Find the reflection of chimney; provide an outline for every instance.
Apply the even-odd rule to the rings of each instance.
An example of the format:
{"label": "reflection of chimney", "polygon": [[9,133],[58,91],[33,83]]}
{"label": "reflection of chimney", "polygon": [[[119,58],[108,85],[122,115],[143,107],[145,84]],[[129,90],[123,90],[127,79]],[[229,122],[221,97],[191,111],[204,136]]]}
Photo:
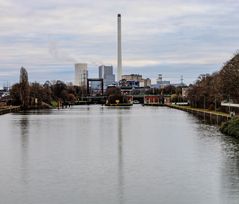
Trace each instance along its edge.
{"label": "reflection of chimney", "polygon": [[118,54],[118,58],[117,61],[118,59],[117,68],[117,81],[119,82],[121,80],[122,72],[122,55],[121,40],[121,14],[118,14],[118,34],[117,32],[118,38],[118,51],[117,49]]}

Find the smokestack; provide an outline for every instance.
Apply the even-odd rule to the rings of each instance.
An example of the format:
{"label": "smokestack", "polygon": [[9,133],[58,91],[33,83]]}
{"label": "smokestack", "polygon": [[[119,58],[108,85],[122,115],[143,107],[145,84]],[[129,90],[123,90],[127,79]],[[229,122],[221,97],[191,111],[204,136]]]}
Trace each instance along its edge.
{"label": "smokestack", "polygon": [[118,33],[117,31],[118,39],[118,46],[117,53],[118,51],[117,55],[118,53],[117,66],[117,81],[119,82],[121,80],[122,72],[122,55],[121,40],[121,14],[118,14],[117,21],[118,19],[118,31],[117,29]]}

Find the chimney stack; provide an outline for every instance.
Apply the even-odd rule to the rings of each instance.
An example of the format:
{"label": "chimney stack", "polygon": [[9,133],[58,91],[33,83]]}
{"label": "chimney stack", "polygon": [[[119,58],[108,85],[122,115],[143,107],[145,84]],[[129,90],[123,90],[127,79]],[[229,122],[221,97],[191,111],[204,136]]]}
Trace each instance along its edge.
{"label": "chimney stack", "polygon": [[117,81],[119,82],[121,80],[122,72],[122,54],[121,39],[121,14],[118,14],[117,18],[118,24],[117,34],[118,40],[117,55],[118,53],[117,66]]}

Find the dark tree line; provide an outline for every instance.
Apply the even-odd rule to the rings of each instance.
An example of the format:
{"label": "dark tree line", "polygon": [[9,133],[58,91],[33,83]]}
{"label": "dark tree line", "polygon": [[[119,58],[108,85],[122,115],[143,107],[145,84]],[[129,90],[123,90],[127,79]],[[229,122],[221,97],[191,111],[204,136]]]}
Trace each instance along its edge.
{"label": "dark tree line", "polygon": [[[20,91],[23,89],[21,81],[18,83],[12,86],[10,93],[13,105],[22,105],[23,107],[22,93],[25,93],[25,95],[23,94],[29,106],[38,105],[45,103],[44,104],[52,105],[56,105],[57,102],[66,103],[74,103],[78,100],[79,100],[82,95],[83,91],[81,87],[74,86],[72,85],[68,85],[63,82],[59,80],[53,82],[47,81],[43,84],[41,84],[37,82],[29,83],[28,88],[28,93],[23,91],[24,92]],[[23,103],[26,104],[26,102]],[[27,95],[28,97],[25,96]]]}

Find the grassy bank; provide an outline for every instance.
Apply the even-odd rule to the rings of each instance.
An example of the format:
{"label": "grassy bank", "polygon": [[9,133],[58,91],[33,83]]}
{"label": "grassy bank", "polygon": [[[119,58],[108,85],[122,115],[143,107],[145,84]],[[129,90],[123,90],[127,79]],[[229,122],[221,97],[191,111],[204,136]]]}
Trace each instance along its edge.
{"label": "grassy bank", "polygon": [[204,113],[212,114],[225,117],[229,117],[231,116],[227,113],[215,111],[206,109],[199,108],[195,108],[188,106],[183,106],[175,105],[171,104],[173,105],[165,105],[169,107],[178,109],[183,110],[196,111]]}
{"label": "grassy bank", "polygon": [[189,106],[181,106],[170,104],[165,104],[165,106],[176,109],[180,110],[185,111],[192,114],[201,119],[202,119],[202,121],[206,122],[206,123],[220,126],[223,123],[231,119],[231,117],[229,114],[221,112],[208,110],[207,109],[193,108]]}
{"label": "grassy bank", "polygon": [[239,138],[239,117],[237,117],[231,118],[229,114],[221,112],[206,110],[204,109],[194,108],[187,106],[168,105],[167,105],[168,107],[186,111],[201,116],[204,116],[205,119],[209,119],[207,118],[210,117],[210,122],[214,121],[213,125],[214,124],[221,125],[220,130],[223,134],[231,136],[237,138]]}
{"label": "grassy bank", "polygon": [[221,128],[220,129],[221,132],[227,135],[233,136],[234,137],[239,138],[239,117],[236,117],[222,124]]}

